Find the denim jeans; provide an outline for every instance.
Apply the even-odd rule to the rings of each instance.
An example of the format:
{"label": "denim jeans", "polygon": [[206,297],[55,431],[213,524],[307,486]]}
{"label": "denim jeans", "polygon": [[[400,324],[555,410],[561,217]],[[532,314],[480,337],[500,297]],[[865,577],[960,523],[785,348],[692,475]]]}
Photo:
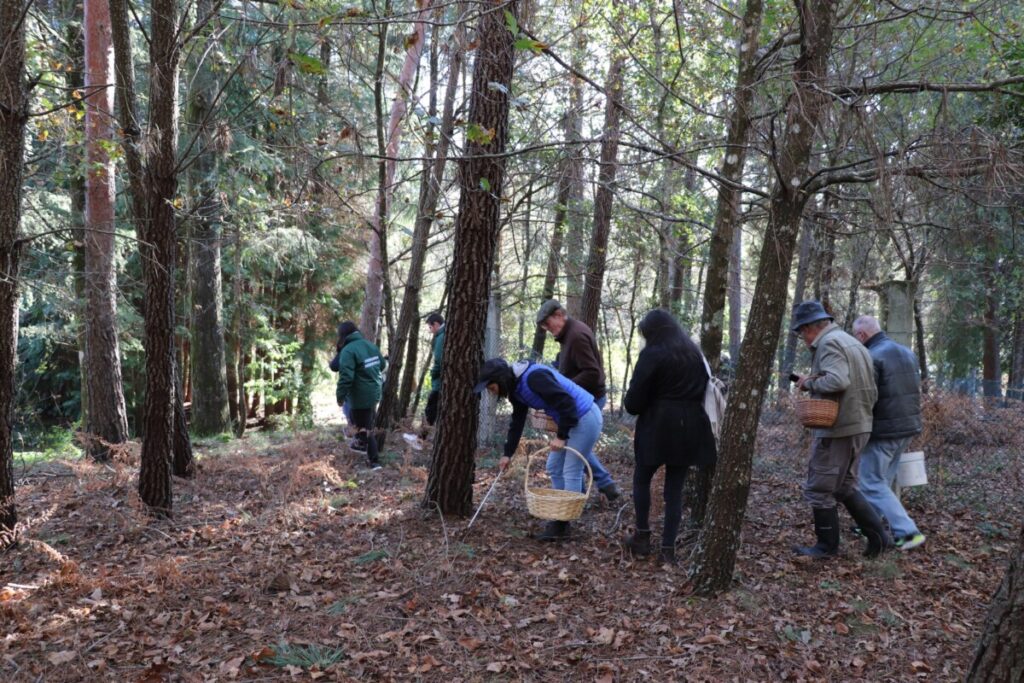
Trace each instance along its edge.
{"label": "denim jeans", "polygon": [[[615,484],[610,473],[592,451],[588,452],[580,451],[583,453],[591,467],[594,478],[594,485],[599,489]],[[607,402],[607,395],[594,400],[600,414]],[[585,490],[585,480],[581,487],[581,492]]]}
{"label": "denim jeans", "polygon": [[871,439],[861,453],[859,472],[859,489],[880,515],[888,521],[894,537],[899,538],[918,533],[918,529],[891,488],[897,474],[900,456],[913,437],[905,437],[894,439]]}
{"label": "denim jeans", "polygon": [[[583,462],[575,455],[564,450],[550,452],[547,461],[547,471],[551,479],[552,487],[559,490],[584,491],[585,478]],[[595,403],[586,414],[582,416],[576,426],[570,431],[567,445],[577,451],[587,459],[588,463],[596,463],[610,483],[611,478],[592,451],[600,435],[603,422],[600,410]],[[598,484],[597,467],[591,464],[596,484]]]}

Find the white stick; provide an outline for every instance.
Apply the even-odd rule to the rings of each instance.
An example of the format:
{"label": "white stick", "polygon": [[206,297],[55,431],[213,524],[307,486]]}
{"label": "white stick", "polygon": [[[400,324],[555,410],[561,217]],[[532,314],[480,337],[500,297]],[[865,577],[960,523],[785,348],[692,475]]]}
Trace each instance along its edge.
{"label": "white stick", "polygon": [[467,530],[472,527],[472,526],[498,482],[503,471],[499,470],[498,474],[494,481],[488,490],[467,526]]}

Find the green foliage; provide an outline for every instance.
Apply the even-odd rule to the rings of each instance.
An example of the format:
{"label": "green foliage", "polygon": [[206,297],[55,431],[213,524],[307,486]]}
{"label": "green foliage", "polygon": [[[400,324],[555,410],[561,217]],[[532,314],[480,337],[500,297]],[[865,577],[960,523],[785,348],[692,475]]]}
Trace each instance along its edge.
{"label": "green foliage", "polygon": [[261,661],[271,665],[281,667],[297,667],[303,669],[317,669],[322,670],[342,661],[346,656],[343,649],[315,644],[292,645],[282,641],[274,647],[274,655]]}

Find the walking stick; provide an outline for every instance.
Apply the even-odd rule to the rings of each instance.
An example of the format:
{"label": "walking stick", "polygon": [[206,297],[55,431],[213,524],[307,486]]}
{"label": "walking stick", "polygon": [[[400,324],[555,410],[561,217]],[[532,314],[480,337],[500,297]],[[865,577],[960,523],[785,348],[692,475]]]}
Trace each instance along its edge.
{"label": "walking stick", "polygon": [[494,481],[488,490],[467,526],[467,531],[471,528],[477,517],[481,511],[489,497],[493,491],[501,476],[504,471],[499,471]]}

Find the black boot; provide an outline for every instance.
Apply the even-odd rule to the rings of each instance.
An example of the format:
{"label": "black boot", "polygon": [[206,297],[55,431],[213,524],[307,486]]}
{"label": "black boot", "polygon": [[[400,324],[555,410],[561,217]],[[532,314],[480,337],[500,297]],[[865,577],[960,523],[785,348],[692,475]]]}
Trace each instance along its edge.
{"label": "black boot", "polygon": [[675,545],[670,546],[662,546],[660,550],[659,557],[660,563],[675,566],[677,563],[675,555]]}
{"label": "black boot", "polygon": [[614,482],[604,487],[599,487],[599,492],[605,496],[608,502],[614,502],[622,495],[615,483]]}
{"label": "black boot", "polygon": [[556,521],[548,521],[542,532],[536,536],[536,540],[544,542],[554,542],[564,540],[568,538],[570,525],[568,521]]}
{"label": "black boot", "polygon": [[646,557],[651,554],[650,543],[650,530],[645,530],[637,529],[635,533],[628,537],[625,542],[626,548],[634,558],[642,557]]}
{"label": "black boot", "polygon": [[814,524],[817,542],[813,547],[796,546],[792,547],[796,554],[816,558],[825,558],[832,557],[838,554],[839,542],[840,538],[838,512],[836,507],[830,508],[813,508]]}
{"label": "black boot", "polygon": [[842,501],[848,511],[867,540],[867,546],[863,554],[866,557],[872,558],[893,547],[892,539],[886,530],[881,519],[874,508],[863,496],[859,491],[854,491],[846,496]]}

